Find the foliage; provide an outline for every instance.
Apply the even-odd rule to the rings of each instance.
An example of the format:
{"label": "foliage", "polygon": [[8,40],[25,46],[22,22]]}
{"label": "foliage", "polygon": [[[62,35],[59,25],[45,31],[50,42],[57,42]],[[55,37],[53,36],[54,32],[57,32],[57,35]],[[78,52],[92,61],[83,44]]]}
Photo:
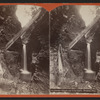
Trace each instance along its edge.
{"label": "foliage", "polygon": [[78,11],[75,6],[61,6],[57,8],[52,11],[51,10],[50,18],[51,16],[50,23],[50,29],[51,27],[50,31],[51,37],[50,41],[51,39],[50,43],[51,41],[51,46],[55,47],[60,43],[62,44],[64,48],[68,46],[69,42],[71,42],[82,30],[83,28],[84,30],[85,25]]}
{"label": "foliage", "polygon": [[0,6],[0,48],[4,47],[9,40],[21,29],[21,27],[20,23],[17,19],[16,14],[15,16],[16,6],[11,6],[13,5],[9,6]]}

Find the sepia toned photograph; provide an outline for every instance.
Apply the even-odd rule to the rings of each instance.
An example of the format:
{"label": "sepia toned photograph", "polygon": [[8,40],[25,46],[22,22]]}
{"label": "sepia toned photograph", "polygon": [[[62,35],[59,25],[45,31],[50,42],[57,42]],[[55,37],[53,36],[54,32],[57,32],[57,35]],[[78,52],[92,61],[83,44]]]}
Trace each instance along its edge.
{"label": "sepia toned photograph", "polygon": [[30,5],[1,5],[0,8],[0,94],[12,95],[13,94],[26,94],[30,95],[39,94],[48,94],[49,92],[49,13],[43,8],[38,6]]}
{"label": "sepia toned photograph", "polygon": [[52,95],[59,94],[87,94],[100,94],[100,31],[100,6],[92,5],[65,5],[56,7],[50,11],[45,9],[42,7],[34,5],[0,5],[0,94],[5,95],[43,95],[54,94]]}
{"label": "sepia toned photograph", "polygon": [[100,92],[100,6],[90,5],[62,5],[64,6],[60,6],[54,9],[50,12],[50,94],[99,94]]}

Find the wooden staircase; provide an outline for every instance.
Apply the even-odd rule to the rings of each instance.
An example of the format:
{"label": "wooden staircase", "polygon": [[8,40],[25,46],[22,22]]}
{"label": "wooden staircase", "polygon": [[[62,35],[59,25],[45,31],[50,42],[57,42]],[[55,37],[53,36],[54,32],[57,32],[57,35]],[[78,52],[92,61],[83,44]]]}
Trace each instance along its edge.
{"label": "wooden staircase", "polygon": [[[35,23],[35,22],[39,15],[41,11],[40,8],[38,11],[37,9],[37,13],[36,11],[34,15],[36,15],[30,20],[28,24],[27,24],[14,36],[6,45],[4,49],[5,51],[9,49],[14,43],[15,41],[16,43],[16,40],[22,36],[23,36],[27,33],[26,32],[30,26],[34,23]],[[36,26],[31,26],[34,27]]]}
{"label": "wooden staircase", "polygon": [[79,34],[69,45],[67,50],[68,50],[72,49],[75,45],[81,38],[87,34],[89,34],[91,29],[94,27],[100,18],[100,16],[96,16],[96,17],[91,24],[87,27],[80,33]]}

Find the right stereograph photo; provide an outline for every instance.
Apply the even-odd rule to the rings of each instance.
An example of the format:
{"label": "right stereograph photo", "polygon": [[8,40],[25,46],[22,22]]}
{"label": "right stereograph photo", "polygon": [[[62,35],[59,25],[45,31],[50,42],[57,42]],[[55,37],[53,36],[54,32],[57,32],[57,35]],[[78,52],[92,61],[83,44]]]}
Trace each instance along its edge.
{"label": "right stereograph photo", "polygon": [[50,94],[77,94],[96,94],[100,93],[100,6],[88,5],[63,5],[65,6],[60,6],[56,8],[50,12]]}

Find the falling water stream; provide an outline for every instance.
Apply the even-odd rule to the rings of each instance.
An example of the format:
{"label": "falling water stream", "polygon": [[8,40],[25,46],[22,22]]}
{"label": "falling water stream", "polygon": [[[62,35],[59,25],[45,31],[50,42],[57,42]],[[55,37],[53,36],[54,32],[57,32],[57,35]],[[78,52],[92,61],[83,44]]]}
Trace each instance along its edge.
{"label": "falling water stream", "polygon": [[[16,15],[18,19],[21,24],[22,28],[32,19],[33,13],[35,11],[39,9],[40,7],[32,5],[17,5]],[[27,70],[27,54],[26,47],[27,45],[23,43],[23,72],[25,73],[29,72]]]}
{"label": "falling water stream", "polygon": [[[93,21],[97,14],[97,7],[95,6],[90,6],[84,5],[86,6],[81,6],[81,7],[79,12],[82,18],[85,23],[86,27],[91,24],[92,20]],[[86,71],[89,73],[91,73],[92,72],[91,67],[91,44],[89,43],[87,43],[87,67]]]}
{"label": "falling water stream", "polygon": [[59,73],[63,73],[63,67],[61,55],[61,45],[59,45],[58,54],[58,65]]}

